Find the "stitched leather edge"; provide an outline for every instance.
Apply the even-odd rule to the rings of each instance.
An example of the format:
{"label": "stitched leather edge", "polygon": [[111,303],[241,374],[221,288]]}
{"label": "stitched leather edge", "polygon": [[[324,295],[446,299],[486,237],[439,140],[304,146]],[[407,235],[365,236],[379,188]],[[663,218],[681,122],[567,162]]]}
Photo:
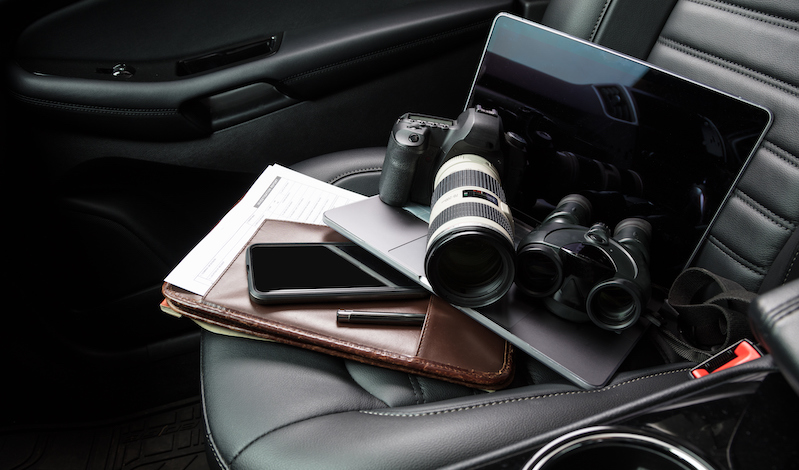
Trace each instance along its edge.
{"label": "stitched leather edge", "polygon": [[796,228],[796,225],[787,219],[780,216],[762,204],[757,201],[737,186],[734,191],[733,197],[740,201],[748,207],[756,212],[774,225],[784,230],[791,231]]}
{"label": "stitched leather edge", "polygon": [[326,182],[330,184],[335,184],[342,179],[350,176],[371,173],[378,172],[382,171],[382,167],[372,167],[368,168],[365,168],[344,172],[333,177]]}
{"label": "stitched leather edge", "polygon": [[375,416],[409,418],[431,416],[466,411],[483,408],[521,402],[531,401],[562,396],[592,394],[606,392],[622,386],[627,385],[647,379],[679,373],[683,373],[692,369],[687,367],[684,368],[647,375],[594,390],[577,390],[553,393],[541,395],[506,399],[473,405],[429,412],[411,413],[382,412],[367,410],[360,410],[359,413],[371,415]]}
{"label": "stitched leather edge", "polygon": [[692,3],[705,6],[729,13],[741,16],[745,18],[788,29],[799,30],[799,26],[781,24],[778,20],[789,23],[796,23],[796,21],[791,19],[767,13],[728,2],[707,0],[686,0]]}
{"label": "stitched leather edge", "polygon": [[21,102],[37,106],[66,111],[79,112],[84,112],[109,115],[136,116],[150,116],[154,117],[163,116],[173,116],[180,115],[179,110],[170,108],[144,108],[140,109],[134,108],[118,108],[75,104],[29,97],[17,93],[11,92],[11,96]]}
{"label": "stitched leather edge", "polygon": [[757,266],[744,258],[729,247],[716,237],[711,234],[708,236],[707,240],[720,251],[727,256],[733,261],[742,267],[759,276],[765,276],[767,269],[766,267]]}
{"label": "stitched leather edge", "polygon": [[773,155],[783,161],[794,167],[799,168],[799,157],[788,150],[784,149],[772,142],[767,140],[764,140],[761,146],[762,149]]}
{"label": "stitched leather edge", "polygon": [[589,37],[589,41],[594,42],[596,35],[605,16],[609,7],[613,0],[606,0],[605,4],[600,12],[596,22]]}
{"label": "stitched leather edge", "polygon": [[792,258],[790,263],[783,278],[782,282],[785,283],[787,282],[793,270],[796,265],[797,260],[799,260],[799,247],[797,247]]}
{"label": "stitched leather edge", "polygon": [[748,77],[763,84],[779,90],[788,94],[799,97],[799,87],[756,70],[687,45],[676,40],[661,36],[657,42],[660,45],[677,51],[728,70],[735,73]]}

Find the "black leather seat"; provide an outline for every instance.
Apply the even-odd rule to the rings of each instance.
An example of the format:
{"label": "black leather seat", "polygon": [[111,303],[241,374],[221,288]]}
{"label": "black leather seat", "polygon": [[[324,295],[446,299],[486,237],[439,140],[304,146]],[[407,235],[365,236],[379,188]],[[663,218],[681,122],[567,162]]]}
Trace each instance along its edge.
{"label": "black leather seat", "polygon": [[[237,338],[204,332],[202,339],[202,392],[210,456],[220,468],[404,468],[477,467],[518,455],[529,457],[535,448],[568,431],[594,424],[606,424],[736,381],[745,381],[776,369],[770,356],[696,381],[689,378],[685,363],[625,369],[605,388],[589,391],[577,389],[532,360],[522,360],[513,386],[491,394],[428,379],[369,366],[279,344]],[[552,2],[543,20],[568,32],[617,47],[675,72],[762,104],[774,111],[775,122],[701,250],[699,263],[755,291],[766,291],[796,278],[798,267],[773,261],[793,258],[782,251],[796,251],[799,220],[799,52],[799,4],[793,0],[682,0],[660,4],[661,12],[639,7],[646,2],[601,1]],[[295,169],[324,180],[367,194],[375,194],[384,148],[330,154],[300,163]],[[779,319],[797,325],[799,286],[796,281],[780,290],[783,308]],[[780,363],[796,370],[795,348],[774,348]],[[771,319],[761,326],[765,342],[785,343],[773,330],[780,321]],[[793,303],[794,309],[784,308],[786,294]],[[768,310],[769,301],[760,301],[760,307]],[[629,19],[643,14],[646,21]],[[669,17],[664,26],[657,17]]]}

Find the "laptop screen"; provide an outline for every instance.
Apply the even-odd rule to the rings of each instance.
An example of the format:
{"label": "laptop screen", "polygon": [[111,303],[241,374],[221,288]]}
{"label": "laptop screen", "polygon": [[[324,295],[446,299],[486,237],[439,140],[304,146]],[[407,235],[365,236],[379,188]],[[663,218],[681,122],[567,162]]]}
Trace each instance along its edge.
{"label": "laptop screen", "polygon": [[[591,200],[594,214],[588,224],[603,222],[611,228],[626,217],[642,217],[654,226],[650,249],[650,272],[654,283],[667,288],[689,259],[771,121],[767,110],[620,55],[513,16],[501,14],[496,18],[466,106],[495,109],[503,119],[505,148],[502,175],[502,185],[514,212],[516,241],[549,214],[562,197],[576,192]],[[601,329],[589,322],[571,322],[549,312],[541,299],[532,299],[513,286],[503,298],[488,306],[462,311],[582,388],[604,386],[644,333],[648,322],[640,321],[617,334]],[[400,271],[425,285],[426,223],[402,209],[384,204],[377,197],[325,212],[325,221],[356,243],[366,247]]]}
{"label": "laptop screen", "polygon": [[523,172],[502,182],[517,216],[542,221],[564,195],[578,192],[592,201],[594,222],[603,222],[612,228],[625,217],[643,217],[653,225],[651,269],[654,281],[668,285],[686,263],[769,125],[770,113],[765,109],[673,75],[643,63],[599,47],[588,47],[582,42],[512,16],[500,15],[496,19],[466,106],[496,109],[502,118],[510,155],[521,154],[526,161]]}

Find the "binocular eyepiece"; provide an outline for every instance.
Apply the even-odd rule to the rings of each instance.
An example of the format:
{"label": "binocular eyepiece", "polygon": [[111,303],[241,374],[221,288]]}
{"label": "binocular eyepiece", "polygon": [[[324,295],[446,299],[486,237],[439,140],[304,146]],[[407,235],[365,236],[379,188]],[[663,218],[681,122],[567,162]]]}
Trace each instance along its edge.
{"label": "binocular eyepiece", "polygon": [[649,249],[652,227],[646,220],[635,218],[625,219],[618,223],[611,236],[607,226],[601,223],[586,227],[591,215],[591,204],[584,196],[574,194],[564,197],[539,227],[524,238],[517,249],[517,267],[515,283],[522,291],[531,296],[543,298],[546,306],[553,313],[568,320],[582,322],[589,321],[606,330],[621,331],[637,322],[650,296]]}

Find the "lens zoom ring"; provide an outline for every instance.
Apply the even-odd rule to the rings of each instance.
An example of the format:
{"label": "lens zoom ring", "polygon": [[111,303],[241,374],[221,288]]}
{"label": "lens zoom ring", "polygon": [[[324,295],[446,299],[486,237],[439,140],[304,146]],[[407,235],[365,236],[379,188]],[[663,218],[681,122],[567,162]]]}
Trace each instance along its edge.
{"label": "lens zoom ring", "polygon": [[506,215],[494,207],[489,205],[473,202],[467,202],[451,206],[445,209],[430,223],[428,235],[428,240],[444,224],[452,220],[463,217],[479,217],[493,221],[502,227],[508,235],[512,237],[513,231]]}
{"label": "lens zoom ring", "polygon": [[498,180],[486,173],[478,170],[470,169],[457,171],[448,175],[435,187],[431,200],[431,207],[434,206],[438,199],[450,190],[467,186],[483,188],[499,197],[504,203],[506,201],[504,192]]}

